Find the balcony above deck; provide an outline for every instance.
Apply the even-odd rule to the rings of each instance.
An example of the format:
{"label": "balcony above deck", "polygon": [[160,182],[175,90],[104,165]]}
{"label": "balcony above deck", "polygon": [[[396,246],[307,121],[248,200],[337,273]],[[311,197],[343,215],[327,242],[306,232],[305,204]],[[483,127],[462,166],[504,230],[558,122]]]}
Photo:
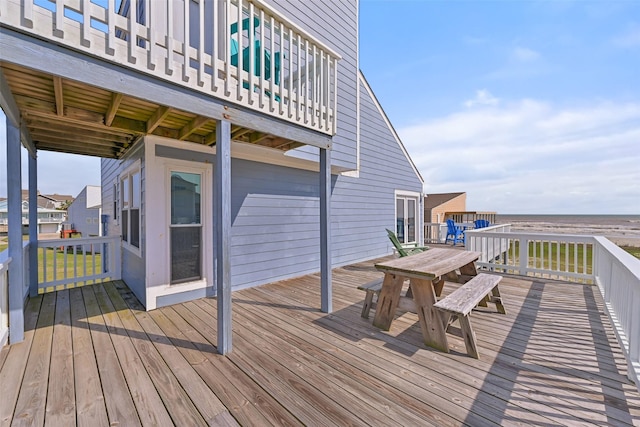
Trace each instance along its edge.
{"label": "balcony above deck", "polygon": [[9,94],[35,147],[39,149],[91,155],[118,159],[138,137],[151,134],[209,145],[215,144],[215,122],[222,119],[232,122],[232,139],[286,151],[306,144],[329,149],[336,130],[337,68],[339,55],[274,9],[258,1],[211,0],[193,3],[187,8],[169,0],[123,3],[111,1],[98,4],[89,1],[61,0],[56,2],[25,0],[1,0],[0,5],[0,24],[3,35],[0,47],[3,53],[0,65],[3,97]]}

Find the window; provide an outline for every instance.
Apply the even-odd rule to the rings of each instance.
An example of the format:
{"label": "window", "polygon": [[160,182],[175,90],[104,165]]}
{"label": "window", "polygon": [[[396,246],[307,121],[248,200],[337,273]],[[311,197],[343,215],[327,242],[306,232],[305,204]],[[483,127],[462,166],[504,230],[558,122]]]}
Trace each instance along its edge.
{"label": "window", "polygon": [[202,279],[202,232],[201,209],[201,183],[202,179],[201,174],[172,171],[170,176],[171,182],[171,198],[170,202],[171,214],[170,225],[171,283],[176,284]]}
{"label": "window", "polygon": [[396,233],[401,243],[412,243],[418,241],[418,228],[417,230],[418,212],[417,210],[419,205],[418,200],[419,195],[415,195],[396,194]]}
{"label": "window", "polygon": [[140,236],[141,232],[140,227],[141,189],[141,179],[140,170],[136,168],[122,175],[120,182],[121,232],[123,241],[136,248],[140,248]]}

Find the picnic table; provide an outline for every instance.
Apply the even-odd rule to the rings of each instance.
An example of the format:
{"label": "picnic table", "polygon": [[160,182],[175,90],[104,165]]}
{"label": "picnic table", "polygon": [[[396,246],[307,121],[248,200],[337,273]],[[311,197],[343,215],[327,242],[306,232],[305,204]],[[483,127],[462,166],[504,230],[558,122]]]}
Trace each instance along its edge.
{"label": "picnic table", "polygon": [[[376,269],[385,273],[376,309],[373,325],[384,330],[389,330],[398,306],[413,305],[418,315],[425,345],[448,352],[448,344],[446,336],[447,327],[438,309],[434,306],[443,289],[445,280],[460,282],[467,281],[477,275],[475,264],[481,254],[480,252],[452,249],[435,248],[410,256],[375,264]],[[400,296],[405,279],[410,279],[410,287],[413,303],[400,304],[402,300],[412,299],[407,296]]]}

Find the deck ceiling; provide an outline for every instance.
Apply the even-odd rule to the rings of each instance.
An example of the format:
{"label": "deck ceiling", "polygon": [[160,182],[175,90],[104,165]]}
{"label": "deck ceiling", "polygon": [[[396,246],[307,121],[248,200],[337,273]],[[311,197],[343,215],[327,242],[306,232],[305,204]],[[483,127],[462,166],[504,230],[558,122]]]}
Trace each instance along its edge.
{"label": "deck ceiling", "polygon": [[[155,135],[212,146],[215,142],[216,121],[212,118],[174,109],[169,106],[156,104],[57,76],[2,62],[0,66],[17,104],[36,149],[109,158],[120,158],[139,137],[146,135]],[[300,147],[302,143],[267,134],[232,124],[232,140],[284,150]]]}

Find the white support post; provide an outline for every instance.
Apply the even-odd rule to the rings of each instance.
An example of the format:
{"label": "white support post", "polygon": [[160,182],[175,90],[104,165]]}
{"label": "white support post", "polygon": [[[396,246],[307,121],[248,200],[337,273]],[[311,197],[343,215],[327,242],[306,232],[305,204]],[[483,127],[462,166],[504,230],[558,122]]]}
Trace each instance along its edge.
{"label": "white support post", "polygon": [[7,168],[8,223],[8,244],[9,256],[12,260],[9,266],[9,343],[14,344],[24,340],[24,295],[23,278],[24,266],[22,238],[21,167],[21,155],[20,130],[8,119],[6,120]]}
{"label": "white support post", "polygon": [[321,311],[327,313],[332,313],[332,283],[331,260],[331,205],[330,201],[331,197],[331,154],[330,150],[320,148],[320,249],[321,271]]}
{"label": "white support post", "polygon": [[29,258],[28,262],[29,268],[29,292],[31,297],[38,296],[38,226],[37,209],[38,205],[37,200],[37,157],[29,154],[29,167],[28,171],[29,175],[29,250]]}
{"label": "white support post", "polygon": [[216,270],[217,307],[217,326],[218,336],[217,345],[218,353],[223,354],[231,352],[232,348],[232,313],[230,251],[231,223],[231,130],[230,122],[223,120],[218,120],[216,128],[216,164],[214,176],[214,215]]}

